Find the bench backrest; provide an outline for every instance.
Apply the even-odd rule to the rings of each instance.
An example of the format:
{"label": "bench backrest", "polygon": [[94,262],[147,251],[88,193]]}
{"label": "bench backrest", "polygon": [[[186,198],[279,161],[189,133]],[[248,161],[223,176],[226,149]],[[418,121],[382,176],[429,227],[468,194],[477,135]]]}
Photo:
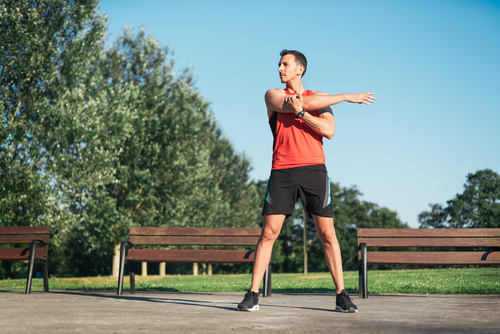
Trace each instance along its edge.
{"label": "bench backrest", "polygon": [[0,227],[0,244],[30,244],[33,239],[41,240],[47,244],[49,240],[50,230],[50,226],[21,226],[17,227]]}
{"label": "bench backrest", "polygon": [[366,243],[367,247],[500,247],[500,228],[478,228],[456,229],[379,229],[361,228],[357,230],[358,247],[360,243]]}
{"label": "bench backrest", "polygon": [[229,246],[255,246],[260,236],[261,228],[208,228],[174,227],[132,227],[130,231],[130,236],[129,241],[136,245],[197,245],[212,246],[216,245]]}

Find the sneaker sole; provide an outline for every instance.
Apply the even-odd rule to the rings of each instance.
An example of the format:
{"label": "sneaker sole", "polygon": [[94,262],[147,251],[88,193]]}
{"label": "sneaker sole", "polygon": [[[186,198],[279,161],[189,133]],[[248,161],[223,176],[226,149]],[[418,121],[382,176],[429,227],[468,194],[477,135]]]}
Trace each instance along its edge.
{"label": "sneaker sole", "polygon": [[345,313],[358,313],[358,310],[353,308],[349,308],[348,310],[344,309],[339,306],[336,306],[336,307],[335,311]]}
{"label": "sneaker sole", "polygon": [[245,308],[247,307],[242,308],[238,308],[239,311],[250,311],[248,312],[258,311],[259,309],[259,305],[255,305],[251,308]]}

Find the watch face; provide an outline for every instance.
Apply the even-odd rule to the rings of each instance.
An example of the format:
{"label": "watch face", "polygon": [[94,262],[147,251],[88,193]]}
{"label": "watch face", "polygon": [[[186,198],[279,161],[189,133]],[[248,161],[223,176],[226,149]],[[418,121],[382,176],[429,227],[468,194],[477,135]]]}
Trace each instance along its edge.
{"label": "watch face", "polygon": [[300,111],[297,115],[297,118],[303,118],[304,114],[304,110]]}

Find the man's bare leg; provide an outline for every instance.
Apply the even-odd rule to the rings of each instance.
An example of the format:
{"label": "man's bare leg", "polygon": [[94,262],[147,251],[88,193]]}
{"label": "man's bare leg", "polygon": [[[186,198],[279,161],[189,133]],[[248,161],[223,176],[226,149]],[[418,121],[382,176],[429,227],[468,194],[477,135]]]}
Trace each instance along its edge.
{"label": "man's bare leg", "polygon": [[354,313],[358,312],[357,307],[344,289],[343,271],[340,247],[336,236],[333,222],[333,218],[325,217],[321,217],[313,215],[313,219],[315,223],[317,233],[323,245],[325,257],[328,266],[336,288],[336,311],[343,312]]}
{"label": "man's bare leg", "polygon": [[313,215],[313,219],[315,223],[316,231],[323,245],[325,258],[327,264],[335,285],[337,294],[340,294],[344,288],[344,284],[342,262],[340,247],[335,232],[333,218],[331,217],[322,217]]}
{"label": "man's bare leg", "polygon": [[264,221],[262,231],[256,249],[255,259],[253,267],[252,282],[250,291],[258,293],[263,277],[271,258],[272,250],[275,241],[278,237],[280,233],[286,215],[264,215]]}

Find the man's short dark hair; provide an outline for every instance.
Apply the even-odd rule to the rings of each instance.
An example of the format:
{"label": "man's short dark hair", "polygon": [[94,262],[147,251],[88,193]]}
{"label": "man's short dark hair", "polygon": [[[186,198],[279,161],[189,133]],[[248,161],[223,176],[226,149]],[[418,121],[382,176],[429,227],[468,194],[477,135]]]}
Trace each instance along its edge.
{"label": "man's short dark hair", "polygon": [[304,67],[304,72],[303,70],[302,77],[303,77],[306,72],[307,66],[307,60],[305,56],[300,52],[295,50],[287,50],[285,49],[280,52],[280,56],[282,57],[286,55],[290,54],[294,55],[295,59],[295,60],[299,65]]}

